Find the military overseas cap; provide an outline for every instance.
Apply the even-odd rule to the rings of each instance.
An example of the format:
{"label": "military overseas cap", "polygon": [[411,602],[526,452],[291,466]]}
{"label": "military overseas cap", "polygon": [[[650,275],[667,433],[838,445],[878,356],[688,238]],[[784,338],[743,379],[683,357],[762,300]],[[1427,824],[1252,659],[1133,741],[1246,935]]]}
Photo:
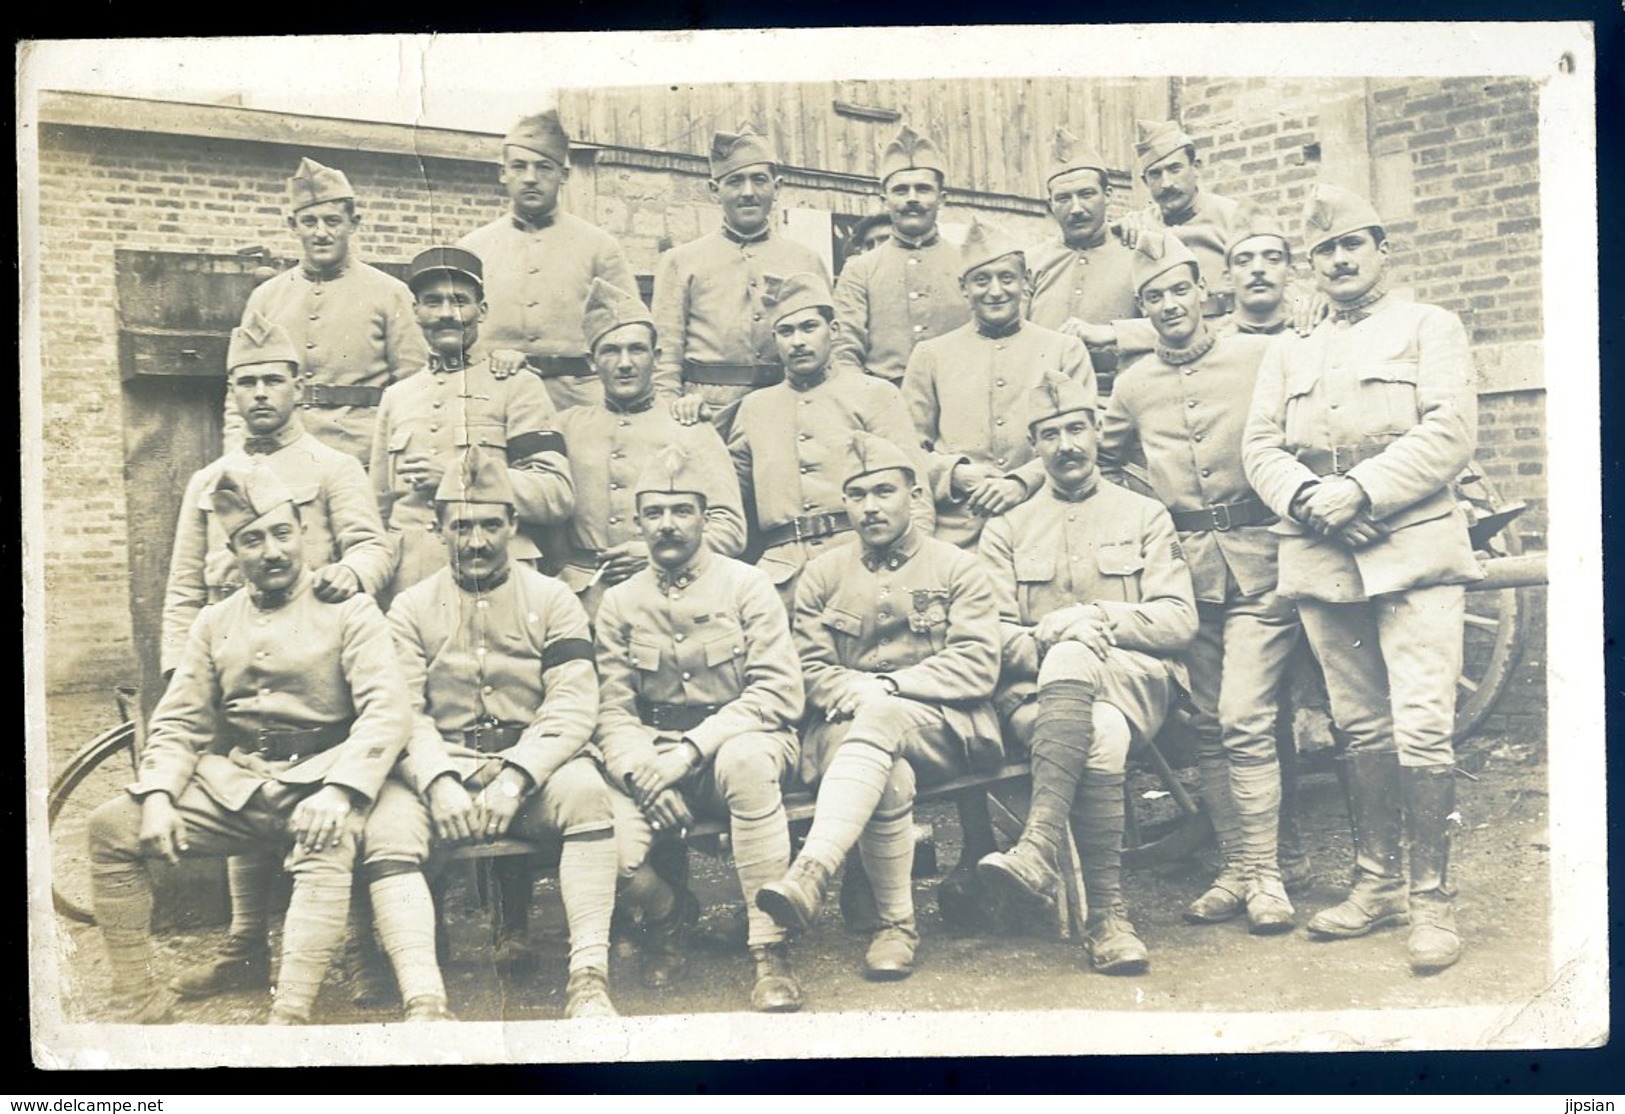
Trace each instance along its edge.
{"label": "military overseas cap", "polygon": [[1280,240],[1285,248],[1290,252],[1290,242],[1283,226],[1272,210],[1267,210],[1249,199],[1239,201],[1236,210],[1229,223],[1229,233],[1225,256],[1227,264],[1236,247],[1247,240],[1259,237],[1272,237]]}
{"label": "military overseas cap", "polygon": [[1369,201],[1352,191],[1326,183],[1318,183],[1311,192],[1304,209],[1305,238],[1307,249],[1312,253],[1319,245],[1354,231],[1383,226],[1383,221]]}
{"label": "military overseas cap", "polygon": [[445,275],[458,276],[472,280],[483,296],[483,265],[478,256],[468,250],[456,247],[432,247],[419,253],[410,263],[407,278],[407,285],[414,293],[418,292],[421,284],[429,279]]}
{"label": "military overseas cap", "polygon": [[324,202],[355,199],[355,194],[344,172],[323,165],[307,157],[302,159],[298,168],[288,183],[291,211],[295,213],[307,207]]}
{"label": "military overseas cap", "polygon": [[1010,254],[1025,255],[1021,247],[1011,238],[996,227],[985,224],[978,218],[974,218],[967,232],[961,248],[961,277],[979,267]]}
{"label": "military overseas cap", "polygon": [[248,465],[224,468],[209,495],[212,510],[226,537],[231,540],[241,530],[278,507],[294,502],[291,492],[274,470],[266,465]]}
{"label": "military overseas cap", "polygon": [[284,328],[256,312],[245,318],[240,326],[233,329],[228,346],[227,362],[228,372],[244,365],[281,362],[298,365],[299,357],[289,336]]}
{"label": "military overseas cap", "polygon": [[455,502],[515,505],[515,496],[508,477],[506,460],[477,445],[471,445],[465,449],[459,458],[445,472],[436,488],[434,500],[439,503]]}
{"label": "military overseas cap", "polygon": [[864,430],[854,432],[848,447],[848,463],[841,481],[843,486],[862,476],[890,469],[901,469],[916,477],[916,465],[902,449],[891,441]]}
{"label": "military overseas cap", "polygon": [[516,146],[553,159],[561,165],[567,164],[570,139],[563,128],[556,110],[550,109],[539,114],[522,118],[511,127],[503,140],[503,162],[507,146]]}
{"label": "military overseas cap", "polygon": [[947,175],[946,164],[938,147],[930,138],[920,135],[905,125],[887,146],[882,154],[879,177],[882,185],[894,174],[900,171],[912,169],[934,169],[945,182]]}
{"label": "military overseas cap", "polygon": [[743,167],[761,164],[777,165],[778,159],[768,139],[756,131],[749,123],[742,124],[738,133],[719,131],[714,134],[709,156],[711,178],[719,180]]}
{"label": "military overseas cap", "polygon": [[1136,293],[1142,290],[1146,284],[1166,272],[1182,264],[1190,264],[1194,278],[1201,278],[1198,259],[1177,235],[1160,229],[1148,229],[1141,232],[1131,257],[1130,270]]}
{"label": "military overseas cap", "polygon": [[634,486],[634,500],[646,494],[699,494],[705,498],[708,505],[719,500],[726,489],[724,478],[718,473],[715,460],[692,454],[686,447],[673,444],[659,450],[641,472]]}
{"label": "military overseas cap", "polygon": [[1138,167],[1142,175],[1157,163],[1194,142],[1176,121],[1157,121],[1135,120],[1137,139],[1135,145]]}
{"label": "military overseas cap", "polygon": [[611,331],[622,326],[635,323],[647,324],[652,335],[655,329],[654,317],[638,295],[624,291],[600,277],[595,277],[583,306],[583,334],[589,353],[594,350],[599,340]]}
{"label": "military overseas cap", "polygon": [[821,273],[801,272],[783,278],[769,274],[763,276],[764,284],[763,305],[768,309],[771,324],[775,324],[787,316],[810,308],[823,307],[833,311],[833,295],[829,282]]}
{"label": "military overseas cap", "polygon": [[1095,376],[1087,367],[1076,379],[1053,370],[1046,371],[1040,382],[1028,392],[1028,430],[1038,423],[1063,414],[1079,411],[1095,412],[1098,406]]}
{"label": "military overseas cap", "polygon": [[1098,152],[1085,146],[1065,128],[1057,128],[1052,143],[1049,163],[1046,169],[1044,181],[1046,189],[1053,180],[1065,174],[1084,169],[1097,171],[1105,183],[1108,173],[1105,159]]}

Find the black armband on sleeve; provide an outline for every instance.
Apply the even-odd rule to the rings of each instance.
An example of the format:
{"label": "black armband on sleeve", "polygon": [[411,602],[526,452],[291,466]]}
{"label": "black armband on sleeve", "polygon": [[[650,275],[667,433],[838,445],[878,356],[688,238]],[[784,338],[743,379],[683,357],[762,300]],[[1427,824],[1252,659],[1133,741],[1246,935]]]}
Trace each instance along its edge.
{"label": "black armband on sleeve", "polygon": [[566,453],[565,439],[561,433],[554,431],[535,431],[521,434],[507,441],[506,446],[507,461],[511,465],[525,458],[544,452]]}
{"label": "black armband on sleeve", "polygon": [[591,663],[595,662],[594,649],[590,640],[579,638],[566,638],[547,645],[542,653],[542,667],[544,672],[555,667],[572,661],[583,660]]}

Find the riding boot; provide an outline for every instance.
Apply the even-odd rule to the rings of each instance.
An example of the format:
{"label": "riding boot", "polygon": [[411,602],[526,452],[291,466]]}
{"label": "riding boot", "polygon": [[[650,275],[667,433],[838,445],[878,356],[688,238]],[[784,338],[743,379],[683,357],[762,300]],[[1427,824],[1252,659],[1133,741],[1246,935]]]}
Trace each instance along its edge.
{"label": "riding boot", "polygon": [[1417,975],[1433,974],[1456,963],[1461,954],[1461,940],[1454,920],[1453,892],[1447,880],[1451,823],[1460,823],[1455,815],[1455,785],[1451,766],[1403,768],[1400,772],[1409,841],[1411,928],[1408,947],[1411,969]]}
{"label": "riding boot", "polygon": [[1382,926],[1405,922],[1409,910],[1405,882],[1400,863],[1401,795],[1398,758],[1395,752],[1349,754],[1341,761],[1348,791],[1355,858],[1352,886],[1344,902],[1316,914],[1307,925],[1313,935],[1332,938],[1360,937]]}

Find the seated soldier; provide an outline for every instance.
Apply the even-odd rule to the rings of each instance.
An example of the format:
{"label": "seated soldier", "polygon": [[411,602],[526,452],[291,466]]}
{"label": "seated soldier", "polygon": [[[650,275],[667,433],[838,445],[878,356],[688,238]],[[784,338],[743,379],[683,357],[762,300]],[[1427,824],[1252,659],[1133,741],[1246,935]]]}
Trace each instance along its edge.
{"label": "seated soldier", "polygon": [[[795,728],[804,707],[803,683],[785,612],[765,573],[711,551],[703,536],[711,492],[733,488],[732,469],[669,447],[655,458],[636,485],[638,523],[653,565],[605,593],[596,628],[603,696],[598,737],[612,781],[629,789],[643,811],[617,817],[618,838],[637,847],[627,861],[642,862],[656,831],[677,834],[693,813],[725,816],[730,822],[731,848],[748,913],[748,944],[755,966],[752,1007],[773,1012],[799,1010],[803,996],[791,970],[783,928],[753,906],[760,885],[782,877],[790,863],[790,836],[779,787],[794,767],[799,745]],[[643,976],[652,988],[667,985],[683,963],[683,936],[696,901],[684,890],[678,896],[645,862],[633,880],[651,941]]]}
{"label": "seated soldier", "polygon": [[737,556],[745,545],[745,523],[739,492],[722,439],[712,425],[683,426],[672,416],[667,400],[657,401],[654,379],[660,349],[652,316],[637,295],[620,290],[601,279],[594,279],[584,310],[584,338],[604,391],[603,403],[574,406],[558,416],[567,444],[579,447],[571,462],[575,491],[574,515],[561,527],[560,576],[577,594],[591,619],[605,589],[628,579],[648,565],[649,555],[635,515],[633,486],[655,452],[674,444],[707,461],[706,469],[724,482],[712,494],[705,511],[705,535],[708,549],[725,557]]}
{"label": "seated soldier", "polygon": [[[155,979],[150,926],[154,896],[147,861],[280,849],[295,883],[286,919],[272,1024],[306,1023],[323,978],[344,933],[355,857],[363,819],[404,745],[410,727],[403,684],[384,618],[370,596],[359,594],[336,604],[319,602],[303,558],[303,529],[292,494],[271,467],[222,471],[211,491],[211,508],[248,587],[201,610],[169,686],[153,714],[136,782],[92,814],[89,823],[94,909],[111,965],[115,1001],[123,1020],[151,1023],[169,1020],[176,992]],[[269,956],[257,958],[268,972]]]}
{"label": "seated soldier", "polygon": [[910,504],[919,482],[910,455],[867,432],[854,435],[842,493],[861,543],[824,554],[808,564],[797,590],[794,628],[813,716],[800,759],[803,780],[820,783],[814,821],[801,853],[783,879],[761,887],[755,904],[786,928],[806,929],[816,917],[830,876],[856,843],[872,885],[881,925],[865,955],[864,975],[879,981],[911,975],[919,940],[910,881],[914,855],[913,806],[917,778],[928,783],[999,765],[1003,756],[992,699],[998,675],[999,630],[988,572],[973,555],[921,533],[910,520]]}
{"label": "seated soldier", "polygon": [[[587,619],[566,586],[509,556],[516,525],[515,496],[501,458],[473,446],[444,474],[434,495],[449,564],[395,599],[389,615],[413,713],[412,735],[403,769],[405,784],[389,783],[366,830],[365,871],[371,880],[376,921],[410,1011],[417,1000],[425,1016],[432,1016],[436,991],[445,1005],[434,960],[432,911],[415,877],[429,849],[430,826],[441,841],[494,840],[509,833],[524,839],[563,839],[558,882],[571,937],[566,1017],[616,1017],[608,991],[609,928],[618,868],[609,791],[588,749],[599,702]],[[412,881],[387,887],[393,877]]]}
{"label": "seated soldier", "polygon": [[1028,430],[1048,477],[1043,491],[1014,511],[989,521],[979,546],[992,574],[1005,639],[999,704],[1013,737],[1027,739],[1032,769],[1031,809],[1020,839],[1011,851],[984,856],[978,868],[986,880],[1024,896],[1051,903],[1057,887],[1056,857],[1071,817],[1089,907],[1084,940],[1093,968],[1107,974],[1139,974],[1148,968],[1148,953],[1127,916],[1121,886],[1125,764],[1132,740],[1153,738],[1186,676],[1178,656],[1195,634],[1197,623],[1191,578],[1168,514],[1159,503],[1102,481],[1097,470],[1093,390],[1067,377],[1051,374],[1031,395]]}

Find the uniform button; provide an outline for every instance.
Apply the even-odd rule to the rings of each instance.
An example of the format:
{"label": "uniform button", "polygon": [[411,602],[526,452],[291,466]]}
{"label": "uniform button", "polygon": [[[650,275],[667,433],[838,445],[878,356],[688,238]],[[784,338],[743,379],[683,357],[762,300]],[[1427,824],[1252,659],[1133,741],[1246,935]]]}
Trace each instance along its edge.
{"label": "uniform button", "polygon": [[878,613],[878,619],[885,620],[890,618],[890,612],[883,610]]}
{"label": "uniform button", "polygon": [[681,679],[688,682],[691,678],[691,673],[686,671],[681,674]]}
{"label": "uniform button", "polygon": [[316,343],[313,341],[307,341],[305,345],[306,349],[312,349],[316,347]]}
{"label": "uniform button", "polygon": [[618,483],[613,483],[613,481],[610,485],[610,489],[613,491],[617,491],[621,489],[621,485]]}
{"label": "uniform button", "polygon": [[809,435],[805,432],[798,434],[798,441],[805,441],[809,439]]}
{"label": "uniform button", "polygon": [[481,609],[489,608],[490,603],[489,599],[481,598],[477,600],[476,606]]}
{"label": "uniform button", "polygon": [[534,267],[529,269],[529,274],[539,274],[540,268]]}
{"label": "uniform button", "polygon": [[910,257],[908,261],[910,265],[914,265],[918,264],[919,260],[917,257]]}
{"label": "uniform button", "polygon": [[1197,442],[1201,442],[1204,438],[1206,434],[1198,432],[1193,435],[1193,440]]}
{"label": "uniform button", "polygon": [[1182,374],[1188,376],[1192,374],[1192,367],[1187,366],[1182,369]]}
{"label": "uniform button", "polygon": [[425,530],[432,533],[436,531],[436,524],[433,522],[424,523]]}
{"label": "uniform button", "polygon": [[494,687],[488,684],[488,685],[483,686],[482,692],[488,695],[494,692]]}
{"label": "uniform button", "polygon": [[302,378],[307,379],[307,380],[313,378],[314,372],[310,370],[307,370],[302,373]]}
{"label": "uniform button", "polygon": [[804,398],[800,400],[802,405],[810,405],[812,400],[810,399]]}
{"label": "uniform button", "polygon": [[532,301],[527,304],[529,308],[535,308],[539,303],[535,301]]}
{"label": "uniform button", "polygon": [[476,654],[479,656],[485,656],[488,648],[482,645],[476,648]]}
{"label": "uniform button", "polygon": [[995,381],[995,386],[1000,387],[1004,387],[1006,382],[1002,378]]}
{"label": "uniform button", "polygon": [[675,641],[680,642],[684,641],[685,635],[681,632],[677,632],[674,636]]}
{"label": "uniform button", "polygon": [[262,659],[266,657],[266,651],[258,651],[255,656],[259,659]]}
{"label": "uniform button", "polygon": [[1207,468],[1202,468],[1200,474],[1204,477],[1209,477],[1211,474],[1211,470]]}
{"label": "uniform button", "polygon": [[621,521],[620,516],[611,516],[608,521],[611,525],[617,524]]}
{"label": "uniform button", "polygon": [[318,285],[313,287],[312,292],[314,296],[320,296],[323,292],[322,288]]}
{"label": "uniform button", "polygon": [[1005,419],[1001,417],[994,420],[997,426],[1003,426],[1005,423]]}
{"label": "uniform button", "polygon": [[437,409],[443,407],[443,400],[437,400],[432,403],[433,408]]}
{"label": "uniform button", "polygon": [[917,332],[921,332],[925,331],[925,325],[915,325],[913,331]]}
{"label": "uniform button", "polygon": [[1075,522],[1075,515],[1069,514],[1068,513],[1067,518],[1067,522]]}
{"label": "uniform button", "polygon": [[539,342],[540,338],[538,334],[533,334],[528,338],[532,342]]}
{"label": "uniform button", "polygon": [[611,454],[611,459],[621,459],[624,455],[621,450],[614,450]]}
{"label": "uniform button", "polygon": [[912,299],[916,299],[920,297],[920,292],[910,292],[909,297]]}
{"label": "uniform button", "polygon": [[621,427],[625,427],[629,425],[629,421],[623,418],[618,421],[618,425]]}
{"label": "uniform button", "polygon": [[810,510],[814,507],[814,503],[810,500],[806,500],[803,505],[804,509]]}
{"label": "uniform button", "polygon": [[799,467],[799,472],[803,474],[807,474],[810,470],[809,466],[804,465]]}
{"label": "uniform button", "polygon": [[1188,399],[1187,402],[1187,408],[1195,408],[1198,402],[1194,399]]}
{"label": "uniform button", "polygon": [[319,319],[319,315],[315,313],[308,314],[308,320],[315,321]]}
{"label": "uniform button", "polygon": [[998,466],[1002,467],[1006,466],[1006,458],[998,458],[995,462]]}
{"label": "uniform button", "polygon": [[431,433],[438,432],[439,428],[438,423],[430,425],[429,430]]}
{"label": "uniform button", "polygon": [[762,320],[762,315],[759,313],[753,315],[753,320],[758,322]]}
{"label": "uniform button", "polygon": [[1333,401],[1330,405],[1330,409],[1335,409],[1339,408],[1339,403]]}

